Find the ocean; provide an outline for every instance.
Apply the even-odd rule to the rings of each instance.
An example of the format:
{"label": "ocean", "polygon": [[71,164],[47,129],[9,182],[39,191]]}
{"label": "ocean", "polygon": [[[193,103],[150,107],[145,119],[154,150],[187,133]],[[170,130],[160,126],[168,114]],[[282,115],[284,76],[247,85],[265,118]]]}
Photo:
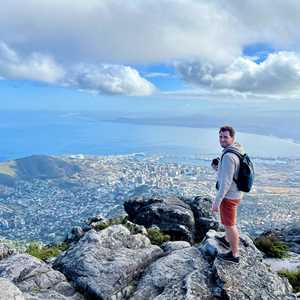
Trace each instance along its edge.
{"label": "ocean", "polygon": [[[0,111],[0,135],[1,139],[0,150],[0,161],[8,160],[38,154],[56,155],[71,154],[83,154],[104,155],[127,154],[141,152],[148,154],[169,155],[179,159],[189,157],[211,157],[220,153],[221,149],[218,143],[218,128],[196,128],[180,126],[158,125],[124,122],[120,122],[104,116],[97,117],[93,114],[76,112],[22,111]],[[244,132],[238,132],[237,141],[244,145],[250,156],[260,158],[300,158],[300,144],[288,139]]]}

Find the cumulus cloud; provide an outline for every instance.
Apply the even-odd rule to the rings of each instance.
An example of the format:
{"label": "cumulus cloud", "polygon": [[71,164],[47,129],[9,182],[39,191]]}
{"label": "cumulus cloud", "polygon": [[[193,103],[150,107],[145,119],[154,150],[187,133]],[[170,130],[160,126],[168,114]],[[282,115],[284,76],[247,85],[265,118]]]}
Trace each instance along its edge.
{"label": "cumulus cloud", "polygon": [[214,89],[226,89],[241,92],[260,94],[287,94],[300,92],[300,55],[293,52],[283,52],[269,54],[266,60],[260,63],[257,63],[249,58],[244,57],[240,57],[233,61],[229,66],[225,67],[216,66],[211,64],[205,64],[194,62],[184,63],[180,63],[176,66],[181,77],[188,82],[207,88]]}
{"label": "cumulus cloud", "polygon": [[238,27],[237,21],[234,17],[230,17],[225,10],[218,6],[217,1],[176,0],[172,1],[166,0],[154,1],[150,0],[136,1],[104,0],[73,1],[69,0],[46,0],[42,2],[37,0],[27,0],[22,9],[15,9],[21,5],[19,0],[4,0],[1,6],[0,15],[0,35],[4,41],[20,51],[29,52],[35,51],[43,53],[47,50],[60,61],[66,61],[71,62],[84,60],[93,63],[97,61],[116,64],[128,64],[161,62],[165,63],[180,58],[199,57],[219,62],[228,61],[240,54],[241,50],[240,46],[244,39],[243,35],[232,34],[233,29]]}
{"label": "cumulus cloud", "polygon": [[150,95],[155,91],[155,87],[148,81],[140,76],[137,70],[127,66],[102,64],[97,65],[79,64],[64,67],[56,62],[52,57],[38,53],[33,53],[27,56],[21,56],[13,49],[2,42],[0,44],[0,78],[32,80],[44,82],[51,84],[73,87],[84,90],[97,91],[102,93],[111,94],[140,95]]}
{"label": "cumulus cloud", "polygon": [[[42,80],[51,83],[57,82],[89,89],[97,89],[103,92],[110,93],[148,94],[155,88],[134,69],[123,65],[153,64],[170,64],[174,61],[189,61],[179,67],[179,72],[187,81],[217,89],[228,89],[245,92],[252,91],[259,93],[275,93],[296,88],[298,78],[296,67],[292,67],[283,57],[290,61],[297,60],[297,54],[290,51],[300,51],[300,0],[246,0],[242,1],[214,0],[162,0],[158,1],[148,0],[139,1],[99,0],[76,1],[72,0],[27,0],[25,6],[21,0],[3,0],[1,4],[0,17],[0,36],[5,45],[10,45],[14,50],[1,48],[0,57],[0,76],[4,77]],[[289,51],[290,55],[278,53],[278,57],[268,58],[270,64],[257,64],[249,58],[242,57],[244,46],[255,43],[269,43],[275,50],[282,49]],[[277,70],[282,70],[290,81],[276,79],[281,77]],[[159,74],[149,74],[147,78],[156,77]]]}
{"label": "cumulus cloud", "polygon": [[300,25],[300,2],[296,0],[289,0],[285,1],[275,0],[255,1],[251,0],[239,1],[213,0],[209,1],[199,0],[164,0],[156,1],[150,0],[136,1],[102,0],[75,1],[71,0],[27,0],[25,5],[20,8],[20,0],[2,0],[0,14],[0,35],[5,42],[22,52],[49,52],[60,61],[82,61],[84,57],[89,62],[99,61],[116,64],[146,63],[170,61],[174,59],[184,59],[199,58],[214,62],[227,63],[240,55],[245,44],[256,42],[269,42],[279,47],[289,47],[299,50],[300,33],[298,29]]}
{"label": "cumulus cloud", "polygon": [[128,66],[103,64],[99,66],[96,66],[80,64],[73,68],[68,79],[68,83],[73,86],[76,86],[83,89],[92,90],[99,90],[105,93],[112,94],[123,94],[137,96],[150,95],[155,91],[155,87],[148,81],[140,76],[136,70]]}
{"label": "cumulus cloud", "polygon": [[55,83],[62,79],[65,75],[63,68],[57,64],[51,56],[39,54],[40,53],[33,53],[25,57],[18,55],[18,53],[6,45],[5,43],[1,42],[0,45],[0,75],[2,78],[19,79],[36,80],[49,83]]}

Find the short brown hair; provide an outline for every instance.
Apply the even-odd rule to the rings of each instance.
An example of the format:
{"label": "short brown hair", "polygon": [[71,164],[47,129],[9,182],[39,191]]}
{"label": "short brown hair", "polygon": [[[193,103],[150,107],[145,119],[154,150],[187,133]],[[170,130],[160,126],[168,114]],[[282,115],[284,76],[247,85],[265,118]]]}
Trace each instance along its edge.
{"label": "short brown hair", "polygon": [[219,133],[223,132],[228,131],[231,137],[234,138],[235,136],[235,129],[233,127],[226,125],[224,126],[223,126],[219,129]]}

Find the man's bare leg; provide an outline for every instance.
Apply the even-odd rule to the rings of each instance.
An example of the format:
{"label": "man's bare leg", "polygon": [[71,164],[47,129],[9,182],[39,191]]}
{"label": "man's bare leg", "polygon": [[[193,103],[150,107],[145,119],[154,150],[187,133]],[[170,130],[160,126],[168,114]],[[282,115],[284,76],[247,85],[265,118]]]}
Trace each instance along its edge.
{"label": "man's bare leg", "polygon": [[225,227],[226,235],[226,240],[230,243],[233,256],[238,257],[239,255],[239,232],[236,225],[232,226],[223,226]]}

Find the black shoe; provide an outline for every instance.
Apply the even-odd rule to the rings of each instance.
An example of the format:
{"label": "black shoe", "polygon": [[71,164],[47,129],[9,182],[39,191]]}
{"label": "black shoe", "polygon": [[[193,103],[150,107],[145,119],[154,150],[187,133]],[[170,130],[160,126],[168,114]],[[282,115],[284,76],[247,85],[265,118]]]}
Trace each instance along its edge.
{"label": "black shoe", "polygon": [[222,254],[223,253],[219,253],[217,256],[217,258],[221,259],[221,260],[230,262],[238,264],[240,259],[238,258],[240,257],[234,257],[232,253],[232,251]]}
{"label": "black shoe", "polygon": [[225,236],[221,237],[215,236],[215,239],[223,245],[221,246],[224,246],[226,248],[230,248],[230,244],[225,238]]}

